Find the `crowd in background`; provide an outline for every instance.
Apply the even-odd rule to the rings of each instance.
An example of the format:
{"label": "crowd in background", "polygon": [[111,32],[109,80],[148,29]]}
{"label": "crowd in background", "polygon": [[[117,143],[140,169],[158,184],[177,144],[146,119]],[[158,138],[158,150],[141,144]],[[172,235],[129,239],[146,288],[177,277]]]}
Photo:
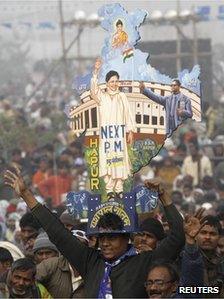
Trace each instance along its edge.
{"label": "crowd in background", "polygon": [[[74,102],[74,97],[61,80],[49,83],[34,94],[35,85],[32,81],[26,86],[23,97],[18,97],[15,86],[9,84],[4,87],[0,102],[0,118],[10,120],[14,129],[26,127],[31,128],[31,142],[25,137],[19,144],[13,143],[10,149],[0,155],[0,167],[1,173],[15,165],[19,166],[26,181],[40,203],[43,203],[59,217],[65,226],[87,246],[97,247],[96,238],[86,238],[86,225],[71,217],[66,210],[65,196],[68,191],[75,191],[88,190],[89,186],[87,170],[82,150],[82,141],[70,136],[66,124],[65,106]],[[220,127],[219,111],[210,107],[202,114],[203,124],[196,123],[191,120],[179,127],[173,136],[166,141],[164,147],[154,159],[135,176],[135,184],[143,184],[145,179],[160,178],[164,183],[165,187],[170,193],[173,202],[183,217],[188,214],[192,215],[201,207],[205,209],[204,214],[209,216],[209,224],[197,240],[197,244],[201,251],[203,257],[205,270],[205,284],[223,286],[224,272],[223,262],[224,258],[224,136]],[[13,190],[5,185],[1,174],[0,183],[0,275],[10,268],[16,269],[16,260],[25,257],[30,259],[24,261],[26,267],[36,273],[36,287],[40,298],[56,298],[79,297],[83,295],[83,279],[60,253],[44,232],[28,210],[26,205],[21,199],[17,198]],[[151,213],[149,223],[141,228],[144,233],[134,240],[134,244],[139,251],[153,250],[168,233],[170,228],[162,208],[160,206]],[[42,144],[35,142],[39,137],[46,136],[46,140],[42,139]],[[54,132],[55,136],[47,138],[49,132]],[[145,219],[140,219],[140,223],[145,221]]]}

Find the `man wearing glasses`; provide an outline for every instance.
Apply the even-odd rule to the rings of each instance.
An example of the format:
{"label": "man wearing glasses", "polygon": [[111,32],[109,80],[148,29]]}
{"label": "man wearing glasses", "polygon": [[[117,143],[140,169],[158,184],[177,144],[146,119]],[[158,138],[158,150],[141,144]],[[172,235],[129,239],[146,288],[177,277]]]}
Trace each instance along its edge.
{"label": "man wearing glasses", "polygon": [[178,287],[191,286],[204,286],[204,268],[203,259],[198,247],[196,243],[196,236],[200,233],[201,229],[205,226],[207,222],[207,218],[203,217],[204,209],[200,208],[194,215],[190,216],[186,216],[184,224],[185,239],[186,241],[184,249],[181,255],[182,256],[181,261],[180,276],[173,264],[164,260],[160,260],[156,261],[150,266],[148,274],[147,279],[144,285],[149,298],[197,298],[201,295],[197,293],[187,294],[189,295],[178,293]]}
{"label": "man wearing glasses", "polygon": [[193,116],[191,104],[191,100],[186,96],[182,93],[180,91],[181,84],[179,80],[178,79],[174,79],[171,84],[171,95],[167,96],[163,96],[156,94],[149,89],[146,89],[144,84],[145,83],[141,82],[139,87],[140,89],[141,94],[142,93],[150,99],[155,102],[165,107],[166,113],[166,133],[167,137],[170,137],[172,133],[185,119],[190,118]]}
{"label": "man wearing glasses", "polygon": [[156,263],[151,267],[149,272],[147,281],[145,283],[145,287],[148,294],[149,298],[172,298],[173,294],[175,294],[179,281],[179,276],[176,270],[173,265],[169,263],[165,263],[161,262],[162,263]]}

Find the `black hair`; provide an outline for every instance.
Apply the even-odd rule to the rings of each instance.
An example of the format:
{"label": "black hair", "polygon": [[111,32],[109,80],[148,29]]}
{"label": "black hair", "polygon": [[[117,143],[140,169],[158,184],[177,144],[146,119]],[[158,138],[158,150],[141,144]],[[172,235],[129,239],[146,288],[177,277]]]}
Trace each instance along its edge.
{"label": "black hair", "polygon": [[116,28],[118,25],[122,25],[123,27],[123,23],[119,18],[116,23]]}
{"label": "black hair", "polygon": [[157,260],[159,261],[155,261],[150,267],[148,273],[152,271],[154,269],[158,267],[166,268],[168,271],[171,277],[171,282],[178,282],[180,278],[177,270],[174,266],[174,265],[168,262],[161,260]]}
{"label": "black hair", "polygon": [[46,156],[41,156],[41,158],[40,156],[36,162],[38,163],[43,162],[49,163],[49,158]]}
{"label": "black hair", "polygon": [[12,156],[17,155],[21,155],[21,150],[17,148],[16,148],[12,150]]}
{"label": "black hair", "polygon": [[62,151],[61,155],[72,155],[72,152],[68,149],[66,149]]}
{"label": "black hair", "polygon": [[3,262],[10,261],[8,262],[13,263],[13,258],[10,252],[10,251],[3,247],[0,247],[0,262]]}
{"label": "black hair", "polygon": [[100,217],[100,218],[97,224],[97,227],[100,228],[115,230],[119,230],[119,231],[123,230],[124,226],[124,224],[120,217],[117,214],[109,212]]}
{"label": "black hair", "polygon": [[197,139],[196,138],[193,138],[189,141],[188,145],[191,144],[193,144],[197,151],[198,149],[199,151],[199,144]]}
{"label": "black hair", "polygon": [[175,78],[175,79],[172,80],[172,82],[177,82],[175,83],[179,86],[181,86],[181,84],[180,80]]}
{"label": "black hair", "polygon": [[87,223],[81,222],[79,222],[73,226],[72,230],[81,230],[85,232],[87,232]]}
{"label": "black hair", "polygon": [[188,189],[193,190],[193,186],[191,184],[187,183],[185,183],[183,187],[184,188],[190,188]]}
{"label": "black hair", "polygon": [[41,148],[44,150],[45,150],[53,152],[54,150],[54,146],[53,145],[48,143],[48,144],[45,145]]}
{"label": "black hair", "polygon": [[222,232],[222,228],[221,225],[219,221],[219,218],[216,216],[209,215],[205,216],[206,225],[209,225],[217,229],[219,236]]}
{"label": "black hair", "polygon": [[36,274],[36,266],[34,262],[29,258],[21,258],[17,260],[12,264],[11,270],[12,274],[15,270],[17,270],[25,271],[32,270],[33,278]]}
{"label": "black hair", "polygon": [[210,191],[206,192],[203,196],[203,202],[206,202],[213,203],[217,201],[217,195],[215,191]]}
{"label": "black hair", "polygon": [[68,162],[62,161],[58,161],[57,165],[59,169],[64,169],[65,167],[68,171],[70,168],[70,166]]}
{"label": "black hair", "polygon": [[[173,191],[172,190],[171,197],[174,202],[174,204],[181,204],[183,199],[183,196],[181,192],[177,190]],[[178,199],[174,197],[177,196],[178,196]]]}
{"label": "black hair", "polygon": [[119,80],[119,76],[118,72],[117,72],[113,70],[109,71],[106,75],[105,80],[107,83],[109,81],[111,77],[116,76],[117,76],[117,77]]}
{"label": "black hair", "polygon": [[181,150],[186,152],[187,150],[187,148],[185,143],[180,143],[177,147],[178,150]]}
{"label": "black hair", "polygon": [[202,180],[203,182],[207,183],[211,184],[209,183],[214,183],[214,177],[207,175],[205,175]]}
{"label": "black hair", "polygon": [[76,139],[76,140],[69,144],[71,145],[68,146],[73,147],[74,147],[80,150],[82,149],[82,145],[81,140]]}
{"label": "black hair", "polygon": [[28,213],[24,214],[20,220],[20,228],[28,226],[29,227],[31,227],[38,231],[41,227],[41,225],[39,223],[34,217],[31,212],[26,212]]}

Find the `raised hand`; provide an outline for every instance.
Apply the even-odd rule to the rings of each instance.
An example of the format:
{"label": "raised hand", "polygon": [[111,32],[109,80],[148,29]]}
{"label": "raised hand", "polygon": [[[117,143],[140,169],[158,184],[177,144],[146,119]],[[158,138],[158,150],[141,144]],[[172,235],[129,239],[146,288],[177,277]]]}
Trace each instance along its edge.
{"label": "raised hand", "polygon": [[186,215],[185,218],[184,228],[186,240],[186,242],[190,244],[194,244],[195,243],[195,239],[198,234],[203,227],[205,224],[206,226],[206,218],[202,216],[205,210],[206,209],[201,208],[197,211],[196,211],[195,215],[189,216],[191,215]]}
{"label": "raised hand", "polygon": [[102,60],[99,58],[97,58],[95,62],[94,68],[95,72],[97,72],[98,73],[102,65]]}
{"label": "raised hand", "polygon": [[14,165],[12,170],[7,170],[4,175],[5,184],[13,188],[17,194],[18,196],[22,197],[30,209],[34,208],[38,203],[37,201],[30,190],[27,187],[21,175],[21,173],[18,167]]}
{"label": "raised hand", "polygon": [[167,206],[173,203],[169,195],[166,191],[164,187],[164,184],[160,181],[162,180],[157,179],[153,179],[151,180],[146,180],[144,183],[147,188],[153,191],[154,191],[158,192],[159,198],[163,205],[163,206]]}
{"label": "raised hand", "polygon": [[140,93],[144,93],[143,92],[145,88],[145,86],[144,82],[140,82],[139,86],[140,92]]}
{"label": "raised hand", "polygon": [[21,175],[21,173],[19,169],[15,164],[13,167],[13,170],[6,170],[4,177],[5,181],[5,184],[8,185],[14,189],[16,193],[20,196],[22,196],[22,195],[27,188]]}

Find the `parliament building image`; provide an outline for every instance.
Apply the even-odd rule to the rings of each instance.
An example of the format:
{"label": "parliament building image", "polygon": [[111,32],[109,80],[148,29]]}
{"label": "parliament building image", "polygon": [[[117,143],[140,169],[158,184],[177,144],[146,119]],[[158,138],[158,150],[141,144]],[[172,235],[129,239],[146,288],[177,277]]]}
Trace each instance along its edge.
{"label": "parliament building image", "polygon": [[[155,135],[165,138],[165,111],[164,107],[148,99],[147,97],[140,93],[139,86],[139,81],[120,81],[120,91],[124,92],[128,98],[135,122],[137,136],[141,139],[141,136],[150,135]],[[81,104],[70,108],[70,127],[75,136],[80,136],[86,129],[85,136],[99,135],[99,111],[96,102],[91,97],[89,90],[82,93],[81,97]],[[199,121],[201,120],[201,101],[198,95],[184,88],[181,88],[181,92],[191,99],[193,115],[192,119]],[[158,83],[153,83],[145,82],[146,88],[150,88],[153,92],[163,96],[170,95],[171,92],[170,85]],[[99,85],[102,90],[106,89],[106,84],[101,84]]]}

